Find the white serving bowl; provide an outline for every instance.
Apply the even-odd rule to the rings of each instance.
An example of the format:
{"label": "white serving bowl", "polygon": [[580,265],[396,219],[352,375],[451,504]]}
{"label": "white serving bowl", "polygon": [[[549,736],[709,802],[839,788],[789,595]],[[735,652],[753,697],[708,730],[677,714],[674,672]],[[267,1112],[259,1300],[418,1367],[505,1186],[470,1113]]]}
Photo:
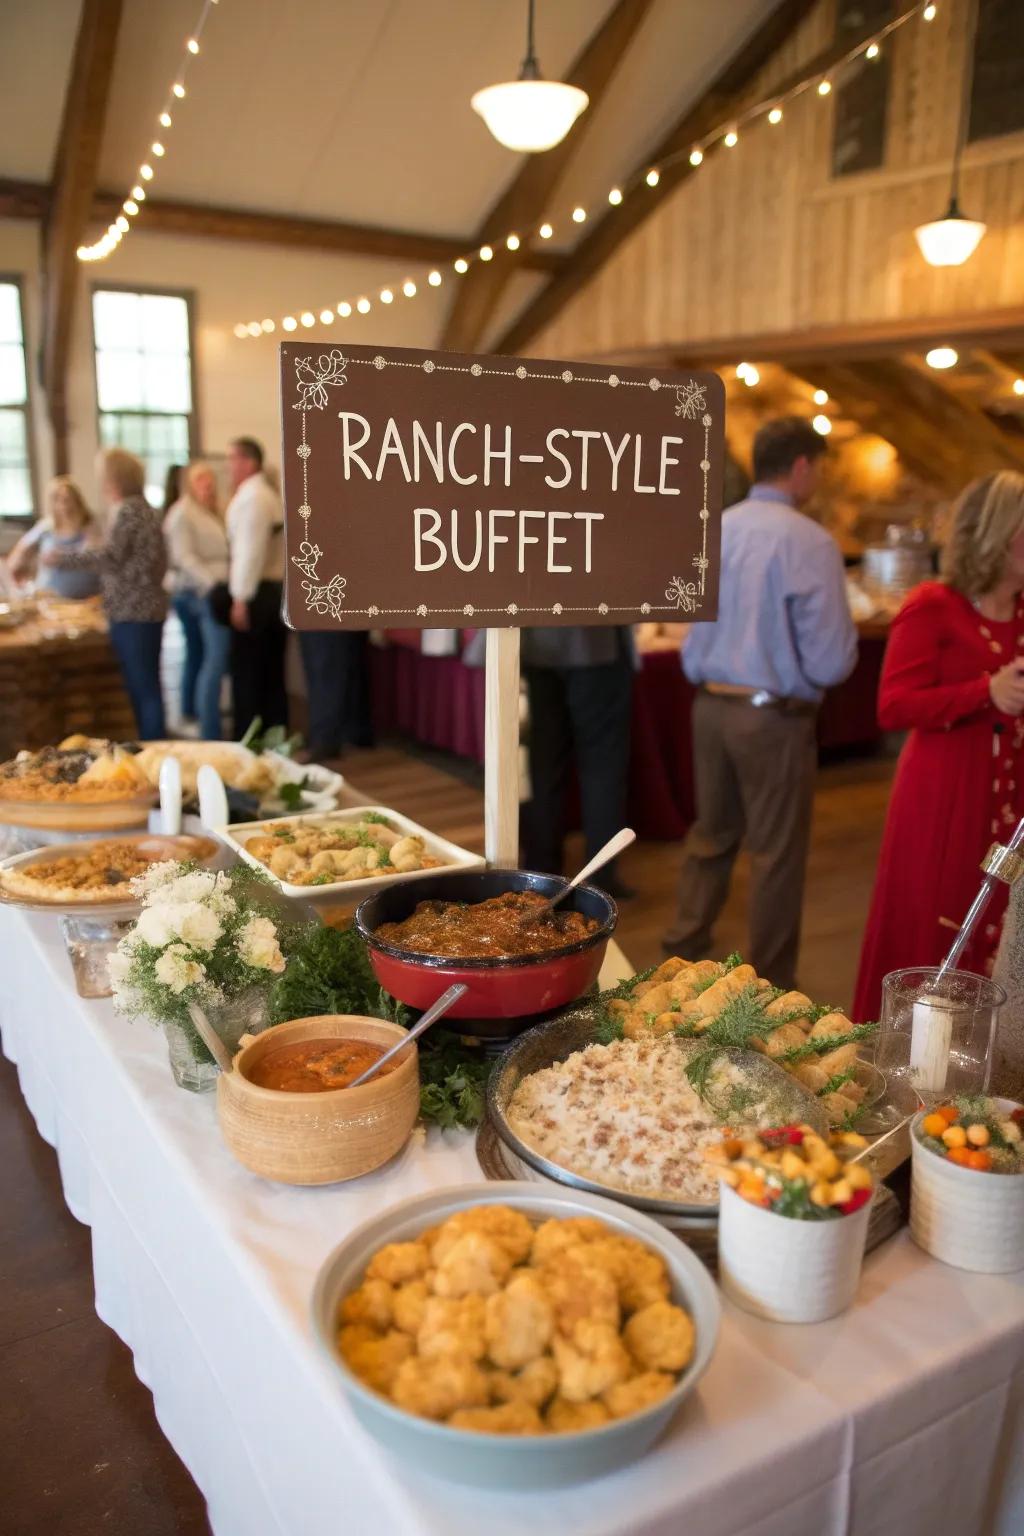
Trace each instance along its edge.
{"label": "white serving bowl", "polygon": [[721,1186],[719,1229],[719,1276],[724,1293],[746,1311],[768,1320],[787,1323],[814,1323],[834,1316],[850,1307],[858,1288],[872,1201],[868,1201],[855,1212],[835,1220],[804,1220],[783,1216],[745,1200],[725,1182]]}
{"label": "white serving bowl", "polygon": [[[924,1250],[942,1262],[964,1270],[987,1273],[1010,1272],[1024,1268],[1024,1174],[995,1174],[962,1167],[923,1146],[917,1133],[927,1110],[918,1113],[911,1125],[912,1169],[910,1228],[913,1239]],[[992,1100],[1006,1115],[1018,1107],[1012,1100]]]}
{"label": "white serving bowl", "polygon": [[[659,1438],[710,1363],[719,1330],[720,1306],[715,1285],[697,1257],[675,1237],[651,1219],[620,1204],[584,1192],[544,1190],[529,1182],[511,1182],[498,1185],[466,1185],[407,1199],[356,1230],[333,1251],[319,1271],[312,1299],[313,1326],[322,1350],[337,1373],[362,1424],[404,1464],[474,1486],[529,1489],[552,1488],[596,1477],[633,1463]],[[511,1206],[536,1221],[574,1216],[598,1217],[615,1233],[640,1240],[664,1259],[670,1275],[673,1299],[691,1315],[696,1333],[695,1355],[668,1396],[643,1412],[591,1430],[562,1434],[515,1436],[464,1431],[409,1414],[365,1386],[348,1368],[336,1348],[340,1300],[360,1282],[371,1256],[386,1243],[409,1240],[460,1210],[485,1204]]]}

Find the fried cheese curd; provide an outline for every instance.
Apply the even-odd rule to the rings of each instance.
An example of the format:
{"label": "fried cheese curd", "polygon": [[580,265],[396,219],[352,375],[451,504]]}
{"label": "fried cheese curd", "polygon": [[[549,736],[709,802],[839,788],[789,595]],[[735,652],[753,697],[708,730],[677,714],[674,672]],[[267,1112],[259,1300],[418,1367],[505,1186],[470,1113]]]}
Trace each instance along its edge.
{"label": "fried cheese curd", "polygon": [[497,1204],[464,1209],[412,1240],[388,1244],[373,1254],[361,1284],[344,1298],[339,1309],[338,1349],[358,1380],[408,1412],[464,1430],[512,1435],[579,1432],[643,1411],[668,1395],[692,1357],[695,1340],[691,1317],[672,1301],[668,1270],[658,1253],[591,1217],[549,1219],[535,1227],[522,1212]]}

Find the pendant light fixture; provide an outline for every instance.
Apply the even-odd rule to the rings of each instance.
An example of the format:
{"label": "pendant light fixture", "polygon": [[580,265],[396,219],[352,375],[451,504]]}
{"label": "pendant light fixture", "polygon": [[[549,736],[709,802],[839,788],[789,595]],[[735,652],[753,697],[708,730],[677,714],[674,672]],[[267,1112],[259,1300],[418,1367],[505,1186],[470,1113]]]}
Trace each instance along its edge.
{"label": "pendant light fixture", "polygon": [[960,107],[953,161],[949,206],[941,219],[919,225],[915,231],[916,240],[926,262],[935,267],[961,266],[969,259],[985,234],[987,226],[984,222],[967,218],[961,209],[958,199],[960,164],[966,134],[973,76],[973,59],[977,21],[977,0],[970,0],[965,40],[965,49]]}
{"label": "pendant light fixture", "polygon": [[496,84],[477,91],[471,98],[471,106],[483,119],[493,136],[505,147],[518,152],[534,153],[548,150],[561,142],[589,103],[589,96],[582,89],[563,82],[543,80],[534,47],[534,0],[528,0],[527,51],[517,80]]}

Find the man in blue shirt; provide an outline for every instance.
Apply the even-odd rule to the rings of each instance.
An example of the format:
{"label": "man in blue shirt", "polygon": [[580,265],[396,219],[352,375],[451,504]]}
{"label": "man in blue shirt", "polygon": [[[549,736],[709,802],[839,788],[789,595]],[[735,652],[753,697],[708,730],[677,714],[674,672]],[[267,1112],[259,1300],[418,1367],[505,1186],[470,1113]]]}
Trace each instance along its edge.
{"label": "man in blue shirt", "polygon": [[825,690],[847,678],[857,661],[857,635],[849,612],[841,554],[830,534],[798,510],[814,493],[824,442],[808,422],[796,417],[767,421],[756,434],[753,451],[754,484],[748,497],[723,515],[719,615],[717,623],[693,625],[684,644],[683,663],[687,677],[699,688],[692,716],[697,817],[684,848],[677,920],[664,939],[666,949],[695,960],[711,951],[713,925],[727,897],[734,861],[745,837],[751,860],[748,961],[775,985],[791,988],[795,977],[816,765],[815,717]]}

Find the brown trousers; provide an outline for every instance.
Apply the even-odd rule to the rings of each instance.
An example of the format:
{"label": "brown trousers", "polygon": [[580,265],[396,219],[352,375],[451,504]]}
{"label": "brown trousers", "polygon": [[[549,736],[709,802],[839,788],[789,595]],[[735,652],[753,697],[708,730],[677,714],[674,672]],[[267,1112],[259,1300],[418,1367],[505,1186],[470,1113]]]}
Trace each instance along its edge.
{"label": "brown trousers", "polygon": [[727,898],[735,858],[745,838],[750,857],[749,947],[745,957],[772,984],[791,989],[795,978],[816,766],[815,723],[812,715],[791,715],[700,692],[693,708],[693,743],[697,816],[685,843],[676,922],[663,941],[683,958],[696,959],[710,953],[713,926]]}

